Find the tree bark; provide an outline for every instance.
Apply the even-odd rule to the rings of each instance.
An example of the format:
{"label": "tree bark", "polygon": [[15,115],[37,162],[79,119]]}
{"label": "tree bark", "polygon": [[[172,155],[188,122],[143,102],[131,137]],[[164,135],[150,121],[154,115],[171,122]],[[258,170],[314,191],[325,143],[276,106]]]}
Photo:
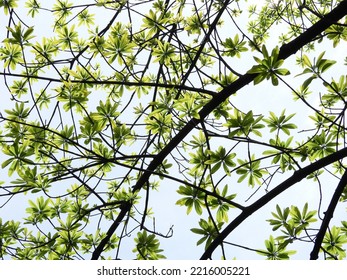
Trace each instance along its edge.
{"label": "tree bark", "polygon": [[294,172],[294,174],[286,180],[270,191],[265,195],[249,206],[244,209],[213,241],[203,254],[200,259],[205,260],[210,259],[213,252],[218,246],[222,244],[225,238],[245,220],[251,215],[260,209],[275,197],[283,192],[309,175],[318,170],[333,163],[346,157],[347,155],[347,148],[344,148],[301,169]]}
{"label": "tree bark", "polygon": [[[253,81],[257,74],[244,74],[213,97],[211,101],[204,106],[199,113],[199,119],[195,118],[191,119],[154,158],[133,187],[133,192],[140,190],[149,179],[152,174],[160,165],[163,161],[179,144],[200,122],[229,97],[248,84]],[[280,50],[278,59],[286,59],[308,43],[312,41],[326,29],[347,14],[347,0],[344,0],[334,9],[315,24],[291,42],[282,46]],[[124,207],[120,212],[117,218],[110,227],[106,237],[99,245],[93,254],[92,259],[98,259],[109,239],[118,227],[120,221],[124,219],[130,209],[129,207]],[[222,243],[224,239],[231,231],[233,221],[215,240],[206,251],[202,257],[202,259],[209,258],[211,254],[218,245]],[[241,215],[249,216],[252,211],[248,208],[241,213]]]}
{"label": "tree bark", "polygon": [[[210,259],[213,252],[235,228],[239,225],[252,214],[258,210],[279,194],[304,178],[308,175],[317,170],[347,156],[347,147],[318,161],[313,163],[308,166],[297,171],[288,179],[247,208],[226,227],[209,246],[201,257],[201,259]],[[279,59],[285,59],[313,40],[330,26],[338,21],[343,17],[347,15],[347,0],[344,0],[334,9],[320,20],[291,42],[282,46],[279,53]],[[238,89],[233,88],[234,82],[228,87],[229,91],[224,90],[220,93],[228,97],[231,91],[234,92]],[[212,99],[210,103],[211,103],[215,100]],[[244,76],[239,79],[240,81]]]}
{"label": "tree bark", "polygon": [[329,225],[329,223],[333,216],[335,209],[340,198],[344,190],[344,189],[347,185],[347,170],[346,170],[341,179],[333,195],[327,210],[325,213],[322,223],[315,240],[314,247],[310,255],[310,260],[317,260],[318,258],[319,251],[321,247],[324,237]]}

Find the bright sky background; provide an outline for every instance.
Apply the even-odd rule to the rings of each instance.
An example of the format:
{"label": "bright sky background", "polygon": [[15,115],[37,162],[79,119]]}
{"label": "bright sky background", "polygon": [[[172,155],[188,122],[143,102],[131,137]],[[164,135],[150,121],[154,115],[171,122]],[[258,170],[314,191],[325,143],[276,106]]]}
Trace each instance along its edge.
{"label": "bright sky background", "polygon": [[[174,236],[166,241],[161,239],[162,248],[168,259],[198,259],[204,251],[202,246],[196,247],[192,245],[200,238],[188,230],[182,231],[182,228],[198,227],[198,219],[194,214],[187,217],[185,208],[177,206],[174,212],[165,205],[174,204],[179,198],[176,192],[178,185],[166,180],[162,182],[161,190],[165,189],[165,192],[154,193],[151,197],[159,202],[152,208],[156,215],[156,227],[159,232],[166,233],[173,224]],[[298,184],[267,205],[247,220],[234,232],[230,236],[227,241],[261,250],[263,246],[263,241],[268,238],[272,228],[263,220],[271,218],[270,212],[275,210],[275,205],[279,204],[283,207],[294,204],[300,207],[308,200],[310,209],[316,208],[317,202],[317,188],[315,184],[311,185],[305,181]],[[279,114],[284,107],[277,104],[287,104],[286,109],[287,113],[298,112],[294,119],[295,123],[305,123],[307,115],[306,108],[298,103],[294,103],[289,90],[281,86],[274,88],[268,81],[254,87],[250,84],[238,92],[237,96],[231,97],[238,107],[247,111],[251,109],[255,112],[266,114],[269,110]],[[0,210],[0,216],[3,220],[20,218],[25,213],[26,201],[30,196],[14,198],[10,203]],[[233,257],[233,253],[239,259],[264,259],[261,256],[243,249],[241,250],[236,247],[227,247],[229,257]],[[51,25],[47,24],[48,18],[42,18],[39,23],[35,21],[35,30],[42,30],[42,36],[51,31]],[[308,259],[312,244],[306,249],[302,250],[302,243],[299,243],[300,252],[292,257],[296,259]],[[327,194],[332,192],[336,186],[337,181],[333,182],[328,178],[326,182],[322,181],[323,191]],[[2,98],[0,105],[0,113],[10,106],[7,99],[8,95],[5,95],[6,90],[1,90]],[[106,25],[101,22],[108,22],[109,18],[104,14],[96,14],[96,21],[101,29]],[[330,45],[321,45],[321,49],[326,51],[326,57],[337,57]],[[240,64],[244,65],[245,71],[255,63],[251,55],[246,62],[244,55]],[[345,208],[339,205],[334,220],[346,215]],[[248,19],[246,10],[237,23],[244,27]],[[291,69],[291,65],[295,62],[295,56],[284,63],[284,67]],[[220,31],[228,36],[233,37],[229,29],[225,27]],[[7,22],[1,22],[0,27],[0,34],[5,34],[4,26]],[[237,192],[240,186],[234,185],[230,191],[232,193]],[[250,0],[249,3],[258,5],[264,1]],[[0,176],[7,177],[7,170],[0,170]],[[0,82],[0,90],[4,87],[2,76]],[[44,6],[53,1],[41,1]],[[291,84],[297,80],[293,81],[289,77],[287,82]],[[88,1],[70,1],[78,3],[84,3]],[[318,50],[311,55],[316,55],[321,52]],[[326,200],[323,204],[323,210],[327,204]],[[4,160],[0,153],[0,162]],[[4,201],[0,197],[0,206]],[[267,232],[263,230],[264,226],[268,228]],[[295,246],[291,246],[287,249],[295,249]],[[346,50],[341,56],[346,56]],[[133,248],[133,244],[131,244],[129,251]],[[272,41],[273,46],[278,42]],[[29,22],[31,19],[23,17]],[[128,255],[133,258],[133,253]],[[264,194],[263,190],[258,194]],[[288,173],[286,177],[292,175]],[[232,221],[232,216],[228,219]]]}

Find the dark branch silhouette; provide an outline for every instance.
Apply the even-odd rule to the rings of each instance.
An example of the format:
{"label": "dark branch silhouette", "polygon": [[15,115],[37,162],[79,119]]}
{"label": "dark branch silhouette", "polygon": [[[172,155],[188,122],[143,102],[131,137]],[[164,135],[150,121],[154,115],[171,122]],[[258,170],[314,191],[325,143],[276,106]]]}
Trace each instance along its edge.
{"label": "dark branch silhouette", "polygon": [[[152,173],[163,161],[195,127],[215,109],[219,105],[236,92],[254,80],[257,74],[244,74],[220,92],[208,103],[203,107],[199,113],[200,119],[192,118],[172,139],[155,157],[149,165],[146,171],[141,176],[137,182],[133,187],[133,192],[139,191],[149,179]],[[280,48],[279,59],[285,59],[294,54],[304,46],[319,36],[322,32],[335,23],[347,14],[347,1],[345,0],[311,27],[289,43],[284,45]],[[223,241],[236,225],[240,223],[253,212],[252,208],[248,208],[242,212],[241,217],[235,220],[221,233],[217,237],[202,256],[201,259],[205,259],[210,258],[211,254],[217,246],[222,244]],[[124,219],[130,209],[129,206],[121,210],[118,217],[111,226],[105,239],[98,247],[93,255],[93,260],[98,258],[108,240],[117,228],[119,221]],[[308,173],[299,171],[295,174],[296,179],[292,179],[293,183],[288,184],[288,181],[282,185],[286,188],[299,181],[314,171],[316,169],[311,167],[303,170],[313,171]],[[267,196],[257,202],[263,206],[271,196]],[[342,152],[347,150],[342,150],[336,154],[342,153],[343,157],[334,157],[335,161],[344,157],[346,155]],[[256,203],[253,209],[259,209]],[[305,174],[302,178],[297,174]],[[273,191],[272,195],[277,192]]]}

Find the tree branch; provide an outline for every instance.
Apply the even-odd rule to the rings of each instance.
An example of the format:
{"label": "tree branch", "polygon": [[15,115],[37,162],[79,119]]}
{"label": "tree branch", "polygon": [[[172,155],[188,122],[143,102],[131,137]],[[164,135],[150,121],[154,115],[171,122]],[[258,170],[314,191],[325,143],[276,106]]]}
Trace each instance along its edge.
{"label": "tree branch", "polygon": [[[211,99],[212,100],[203,107],[199,113],[199,119],[193,118],[189,121],[155,157],[133,187],[133,192],[139,191],[149,179],[151,175],[158,167],[162,162],[197,125],[217,107],[229,97],[248,84],[253,81],[257,74],[245,74],[225,88]],[[343,0],[338,6],[299,36],[288,44],[283,45],[280,49],[278,59],[285,59],[313,40],[326,29],[347,14],[347,0]],[[201,259],[209,258],[214,250],[226,237],[233,229],[233,223],[240,223],[252,213],[253,208],[257,210],[261,207],[252,204],[252,208],[249,207],[225,229],[208,248]],[[130,209],[124,208],[119,214],[116,220],[111,227],[108,233],[111,232],[111,228],[115,231],[119,223],[125,216]],[[280,187],[286,189],[298,181],[293,179],[293,176],[299,176],[306,168],[296,172],[289,180],[293,183],[285,181],[282,185],[287,187]],[[262,200],[258,200],[257,203],[265,202],[262,206],[265,204],[272,199],[269,194],[276,196],[275,192],[271,192]],[[338,155],[343,154],[343,159],[347,154],[347,149],[339,151]],[[98,254],[94,252],[93,257],[98,258]],[[300,179],[300,180],[313,172],[312,171]],[[334,154],[338,158],[331,162],[341,159]],[[97,252],[101,254],[102,249]],[[315,166],[315,162],[313,164],[309,166]],[[265,198],[270,198],[267,202]]]}
{"label": "tree branch", "polygon": [[[71,80],[68,80],[72,83],[76,84],[97,85],[119,85],[132,86],[155,87],[167,89],[172,89],[185,90],[213,96],[217,95],[217,93],[211,90],[193,87],[184,85],[180,85],[160,83],[147,82],[137,81],[127,81],[105,80],[80,80],[75,79]],[[34,79],[58,83],[62,83],[62,79],[60,79],[49,77],[34,75],[24,74],[0,72],[0,76],[9,77],[18,77],[30,79]]]}
{"label": "tree branch", "polygon": [[329,223],[332,218],[337,204],[347,184],[347,170],[345,170],[345,172],[342,177],[333,195],[327,210],[325,213],[321,226],[315,240],[314,246],[312,251],[310,255],[310,260],[314,260],[318,259],[319,250],[320,250],[322,242],[329,225]]}
{"label": "tree branch", "polygon": [[[246,219],[261,208],[278,195],[280,194],[309,175],[318,170],[333,163],[346,157],[347,155],[347,148],[344,148],[317,161],[299,170],[295,171],[293,175],[273,189],[265,195],[249,206],[244,209],[240,215],[236,217],[216,238],[209,246],[201,257],[201,260],[210,259],[213,252],[220,244],[222,244],[225,238]],[[343,181],[347,179],[347,178],[344,177],[340,180]]]}
{"label": "tree branch", "polygon": [[110,240],[115,231],[118,227],[118,226],[129,211],[131,210],[132,204],[131,202],[126,202],[120,207],[121,211],[115,220],[110,227],[106,234],[106,237],[101,240],[101,241],[97,247],[94,251],[92,255],[91,260],[98,260],[105,247]]}

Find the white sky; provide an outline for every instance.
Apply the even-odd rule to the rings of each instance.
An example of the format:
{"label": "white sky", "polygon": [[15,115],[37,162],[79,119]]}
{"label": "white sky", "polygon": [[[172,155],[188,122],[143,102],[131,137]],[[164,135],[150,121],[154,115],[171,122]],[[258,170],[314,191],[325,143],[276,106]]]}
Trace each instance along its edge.
{"label": "white sky", "polygon": [[[203,246],[197,247],[193,246],[200,237],[190,232],[188,228],[198,227],[198,219],[193,215],[186,217],[186,209],[181,207],[169,208],[164,206],[174,204],[179,198],[176,193],[178,185],[164,180],[160,190],[166,190],[151,195],[152,199],[159,202],[152,208],[156,214],[156,226],[158,231],[165,232],[174,224],[174,236],[166,241],[161,239],[162,248],[168,259],[196,259],[200,257],[203,251]],[[295,203],[300,207],[308,200],[310,208],[316,208],[317,202],[317,189],[315,185],[302,182],[289,190],[251,217],[234,232],[230,236],[229,241],[234,243],[259,249],[263,247],[263,242],[271,233],[271,227],[263,220],[271,218],[270,213],[274,208],[277,203],[284,207]],[[241,109],[248,110],[252,109],[256,113],[265,113],[269,111],[281,112],[283,107],[278,104],[286,104],[287,113],[298,112],[294,119],[295,123],[304,123],[308,112],[305,107],[293,102],[290,92],[282,87],[274,88],[267,81],[255,87],[249,85],[242,89],[232,100]],[[14,199],[5,207],[0,209],[0,216],[5,221],[5,217],[18,218],[24,214],[26,206],[20,197]],[[264,259],[255,253],[226,246],[229,258],[236,257],[240,259]],[[302,251],[302,243],[300,243],[300,253],[293,256],[294,259],[307,259],[312,245]],[[336,187],[336,183],[327,178],[323,185],[326,192],[330,193]],[[321,45],[322,49],[327,51],[326,57],[336,56],[335,50],[329,46]],[[346,214],[345,208],[340,205],[336,215],[337,219]],[[40,25],[35,22],[35,28],[51,28],[43,20]],[[254,62],[252,55],[247,62],[242,59],[242,64],[251,66]],[[9,106],[5,99],[0,104],[0,112]],[[294,60],[290,59],[282,66],[291,69]],[[109,21],[103,13],[102,18],[97,18],[96,22]],[[231,193],[238,192],[239,185],[232,186]],[[247,2],[258,5],[264,1],[251,0]],[[4,34],[4,21],[0,26],[0,34]],[[290,77],[286,78],[290,84],[298,82]],[[237,23],[244,24],[247,19],[245,11],[244,18]],[[0,175],[6,177],[7,171],[0,169]],[[0,80],[0,89],[4,86]],[[291,246],[287,249],[294,249],[295,246]],[[45,5],[49,1],[41,1]],[[346,56],[346,50],[341,56]],[[248,197],[249,193],[244,195],[244,198]],[[229,31],[225,27],[226,35]],[[265,226],[269,230],[262,230]],[[332,76],[336,73],[328,73]],[[24,197],[25,201],[30,197]],[[0,199],[0,205],[4,202]],[[104,25],[100,24],[101,30]],[[318,55],[318,51],[313,54]],[[286,177],[292,175],[288,173]]]}

